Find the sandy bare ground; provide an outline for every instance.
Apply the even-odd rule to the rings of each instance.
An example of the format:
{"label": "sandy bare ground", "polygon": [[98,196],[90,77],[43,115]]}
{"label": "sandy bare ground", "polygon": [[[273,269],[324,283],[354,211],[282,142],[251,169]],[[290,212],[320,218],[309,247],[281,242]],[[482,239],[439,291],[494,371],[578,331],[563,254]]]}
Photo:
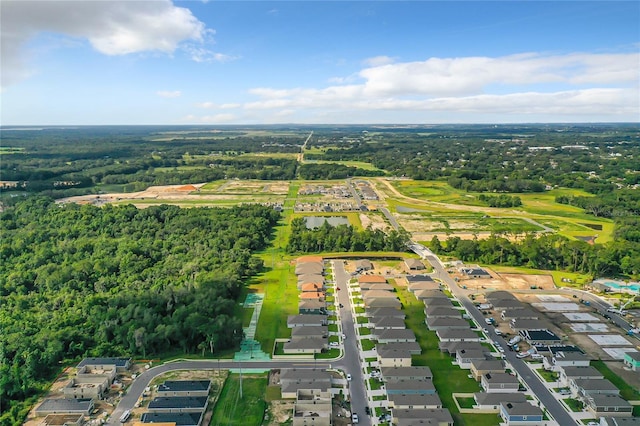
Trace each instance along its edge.
{"label": "sandy bare ground", "polygon": [[359,217],[362,225],[365,229],[370,226],[374,230],[385,230],[389,228],[385,221],[380,217],[376,215],[367,215],[360,212]]}

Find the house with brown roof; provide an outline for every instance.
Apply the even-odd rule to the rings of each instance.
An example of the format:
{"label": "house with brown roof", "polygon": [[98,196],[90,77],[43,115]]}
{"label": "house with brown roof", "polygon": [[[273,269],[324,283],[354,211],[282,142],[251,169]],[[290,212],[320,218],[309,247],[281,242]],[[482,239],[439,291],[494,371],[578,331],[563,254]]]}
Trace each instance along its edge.
{"label": "house with brown roof", "polygon": [[425,265],[418,259],[414,258],[408,258],[410,259],[405,259],[404,263],[406,268],[409,270],[423,270],[425,269]]}
{"label": "house with brown roof", "polygon": [[364,283],[385,283],[387,282],[385,278],[383,276],[379,275],[362,275],[358,277],[358,282],[359,284]]}
{"label": "house with brown roof", "polygon": [[460,317],[456,318],[447,317],[443,318],[439,317],[427,317],[425,322],[429,330],[435,331],[445,329],[470,329],[470,325],[468,321],[461,318]]}

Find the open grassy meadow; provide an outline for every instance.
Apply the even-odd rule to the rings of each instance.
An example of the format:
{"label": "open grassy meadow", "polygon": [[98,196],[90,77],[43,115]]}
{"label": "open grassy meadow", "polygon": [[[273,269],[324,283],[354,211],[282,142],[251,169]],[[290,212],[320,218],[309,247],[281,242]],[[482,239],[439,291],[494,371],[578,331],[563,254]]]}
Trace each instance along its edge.
{"label": "open grassy meadow", "polygon": [[[265,400],[268,379],[266,374],[257,375],[253,374],[243,374],[241,381],[239,374],[230,374],[225,382],[219,398],[214,408],[210,426],[224,425],[253,426],[258,426],[262,424],[267,404]],[[240,394],[240,387],[242,384],[242,397]]]}

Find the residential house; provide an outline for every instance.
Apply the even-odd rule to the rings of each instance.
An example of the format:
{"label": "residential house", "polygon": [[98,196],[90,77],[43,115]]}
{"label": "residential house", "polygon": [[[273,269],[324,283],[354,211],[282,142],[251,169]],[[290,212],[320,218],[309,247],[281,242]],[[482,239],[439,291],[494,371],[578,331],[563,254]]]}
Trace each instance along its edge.
{"label": "residential house", "polygon": [[167,397],[188,396],[200,397],[208,396],[211,386],[211,380],[168,380],[157,386],[157,396]]}
{"label": "residential house", "polygon": [[633,406],[627,401],[618,395],[608,394],[594,394],[586,397],[585,400],[587,410],[592,413],[594,417],[608,416],[623,417],[631,417],[633,414]]}
{"label": "residential house", "polygon": [[360,287],[363,292],[365,291],[372,290],[380,290],[392,292],[395,289],[390,284],[384,283],[363,283],[359,285],[361,286]]}
{"label": "residential house", "polygon": [[516,299],[498,299],[491,302],[494,309],[499,312],[509,310],[515,310],[527,308],[525,304]]}
{"label": "residential house", "polygon": [[79,371],[82,367],[86,367],[92,370],[107,370],[111,369],[115,366],[117,373],[128,371],[131,366],[132,358],[120,357],[92,357],[90,358],[85,358],[76,366]]}
{"label": "residential house", "polygon": [[523,319],[539,319],[540,314],[532,309],[524,307],[517,309],[512,308],[502,311],[501,316],[502,319],[507,321]]}
{"label": "residential house", "polygon": [[527,401],[525,393],[514,392],[504,393],[496,393],[478,392],[474,394],[474,398],[477,408],[483,410],[490,410],[498,413],[500,409],[500,404],[504,402],[518,403],[522,403]]}
{"label": "residential house", "polygon": [[70,399],[101,399],[103,395],[109,388],[110,383],[106,376],[98,375],[84,375],[79,377],[77,376],[71,379],[62,389],[64,397]]}
{"label": "residential house", "polygon": [[107,379],[109,384],[112,384],[115,379],[117,374],[115,365],[100,369],[94,368],[88,365],[84,365],[84,366],[77,368],[76,377],[80,378],[85,377],[103,377]]}
{"label": "residential house", "polygon": [[320,326],[327,325],[327,315],[315,315],[303,314],[301,315],[292,315],[288,316],[287,323],[288,328],[291,328],[305,326]]}
{"label": "residential house", "polygon": [[396,298],[398,297],[396,293],[391,291],[383,290],[368,290],[362,292],[362,297],[365,301],[369,299],[384,298]]}
{"label": "residential house", "polygon": [[152,424],[156,425],[163,424],[165,425],[170,424],[177,426],[200,426],[203,418],[204,412],[189,413],[185,412],[178,413],[174,412],[170,413],[160,412],[150,412],[146,413],[143,413],[141,417],[141,422],[145,424]]}
{"label": "residential house", "polygon": [[388,395],[397,394],[436,394],[435,388],[431,379],[419,380],[405,380],[404,379],[386,382],[385,387]]}
{"label": "residential house", "polygon": [[299,299],[302,300],[312,300],[325,301],[325,292],[313,292],[309,291],[311,292],[303,292],[299,295]]}
{"label": "residential house", "polygon": [[365,308],[384,308],[384,307],[388,308],[401,309],[402,306],[400,302],[397,298],[392,298],[386,297],[384,298],[372,298],[364,299],[363,301]]}
{"label": "residential house", "polygon": [[624,355],[623,361],[625,366],[631,370],[636,372],[640,371],[640,352],[634,351],[636,352],[625,352]]}
{"label": "residential house", "polygon": [[441,342],[460,342],[464,341],[469,342],[480,342],[481,338],[478,334],[470,329],[445,329],[441,330],[437,330],[436,333],[438,337]]}
{"label": "residential house", "polygon": [[298,289],[303,292],[307,292],[324,293],[324,284],[320,283],[305,283],[298,285]]}
{"label": "residential house", "polygon": [[302,326],[300,327],[296,327],[292,329],[291,334],[292,339],[307,338],[323,338],[328,336],[328,326]]}
{"label": "residential house", "polygon": [[453,426],[454,424],[453,419],[448,409],[444,408],[437,409],[392,409],[393,424],[399,426],[411,426],[419,425],[438,426]]}
{"label": "residential house", "polygon": [[366,317],[393,317],[405,319],[406,315],[403,311],[393,308],[389,308],[382,307],[378,308],[366,308],[365,313]]}
{"label": "residential house", "polygon": [[494,291],[489,293],[485,295],[485,299],[490,303],[494,304],[495,307],[494,303],[499,300],[505,300],[509,299],[513,300],[517,300],[517,298],[511,293],[507,291],[503,290],[497,290],[499,291]]}
{"label": "residential house", "polygon": [[585,397],[598,394],[620,395],[620,391],[614,384],[607,379],[574,379],[570,381],[569,386],[572,391],[574,396]]}
{"label": "residential house", "polygon": [[293,426],[305,426],[309,425],[320,426],[330,426],[332,423],[332,407],[331,392],[327,391],[325,392],[314,390],[299,390],[297,394],[296,401],[293,412]]}
{"label": "residential house", "polygon": [[597,369],[592,366],[588,365],[586,366],[565,366],[557,369],[559,376],[560,382],[565,385],[569,385],[570,381],[576,379],[602,379],[605,377]]}
{"label": "residential house", "polygon": [[319,337],[309,337],[305,338],[293,338],[287,342],[284,343],[283,348],[283,352],[286,354],[316,354],[321,352],[329,347],[327,338]]}
{"label": "residential house", "polygon": [[425,265],[418,259],[412,258],[408,259],[405,259],[404,263],[406,268],[409,270],[423,270],[425,269]]}
{"label": "residential house", "polygon": [[481,268],[477,267],[475,268],[461,268],[460,271],[466,276],[470,278],[491,278],[491,275],[485,270]]}
{"label": "residential house", "polygon": [[390,343],[383,344],[379,343],[376,345],[376,349],[378,352],[386,350],[404,350],[409,352],[410,354],[415,355],[421,354],[421,349],[418,342],[394,342]]}
{"label": "residential house", "polygon": [[472,361],[477,361],[486,360],[485,350],[467,350],[463,349],[456,351],[455,357],[456,362],[459,367],[463,369],[470,369]]}
{"label": "residential house", "polygon": [[380,367],[406,367],[411,366],[411,354],[408,350],[398,349],[377,349],[377,357],[378,363]]}
{"label": "residential house", "polygon": [[535,406],[528,402],[502,402],[500,405],[500,409],[499,414],[507,426],[528,425],[536,426],[541,425],[544,417],[544,414],[541,408]]}
{"label": "residential house", "polygon": [[387,283],[386,278],[381,275],[360,275],[358,278],[358,282],[359,284],[366,283]]}
{"label": "residential house", "polygon": [[203,412],[206,410],[208,403],[208,396],[200,396],[196,397],[192,396],[176,397],[166,397],[158,396],[149,402],[147,409],[150,412],[182,413],[196,413]]}
{"label": "residential house", "polygon": [[324,286],[324,276],[321,274],[304,274],[298,276],[298,288],[300,288],[300,285],[308,283],[316,283],[320,284]]}
{"label": "residential house", "polygon": [[431,409],[442,408],[442,403],[438,395],[439,394],[392,394],[388,396],[389,403],[389,407],[393,409]]}
{"label": "residential house", "polygon": [[450,341],[439,341],[439,348],[442,352],[450,354],[455,355],[457,351],[461,349],[472,350],[484,350],[488,353],[490,353],[490,350],[482,345],[479,341]]}
{"label": "residential house", "polygon": [[470,329],[470,325],[468,321],[461,318],[460,317],[456,318],[446,317],[447,318],[437,317],[427,317],[425,321],[426,324],[429,329],[430,330],[434,331],[446,329]]}
{"label": "residential house", "polygon": [[385,382],[401,380],[431,380],[433,376],[430,368],[426,366],[401,366],[399,367],[383,367],[380,369],[381,373],[381,377]]}
{"label": "residential house", "polygon": [[50,414],[81,414],[87,416],[94,410],[94,399],[86,399],[46,398],[35,410],[36,416],[46,416]]}
{"label": "residential house", "polygon": [[371,261],[367,259],[360,259],[355,262],[355,265],[356,271],[368,271],[373,269],[373,265]]}
{"label": "residential house", "polygon": [[496,360],[479,359],[470,361],[470,371],[473,376],[476,380],[480,380],[482,375],[489,373],[491,374],[496,373],[504,373],[506,368],[505,363],[500,360]]}
{"label": "residential house", "polygon": [[434,282],[433,278],[429,275],[425,274],[416,274],[412,275],[406,275],[405,278],[409,286],[413,285],[411,284],[430,282]]}
{"label": "residential house", "polygon": [[426,282],[421,282],[413,283],[408,286],[408,289],[411,293],[416,294],[416,292],[424,290],[431,290],[436,291],[440,290],[440,285],[438,282],[432,281],[424,281]]}
{"label": "residential house", "polygon": [[560,351],[553,354],[549,357],[543,358],[544,365],[545,369],[552,370],[558,370],[561,368],[569,366],[590,366],[590,359],[584,353],[576,351]]}
{"label": "residential house", "polygon": [[369,323],[375,330],[392,329],[405,329],[406,327],[404,319],[393,317],[372,317],[369,319]]}
{"label": "residential house", "polygon": [[442,290],[438,288],[439,289],[429,289],[415,290],[414,294],[418,300],[422,300],[423,301],[427,299],[440,299],[451,300]]}
{"label": "residential house", "polygon": [[306,275],[310,274],[319,275],[323,274],[324,268],[323,264],[320,262],[306,262],[297,264],[295,270],[295,274],[299,276],[302,275]]}
{"label": "residential house", "polygon": [[376,336],[379,343],[406,342],[416,342],[416,337],[413,331],[409,329],[387,329],[385,330],[376,331]]}
{"label": "residential house", "polygon": [[293,368],[291,369],[281,369],[280,374],[280,381],[282,393],[282,397],[286,399],[292,398],[296,398],[299,390],[318,390],[324,392],[331,390],[331,374],[325,370],[319,369],[299,369]]}
{"label": "residential house", "polygon": [[326,306],[326,302],[322,300],[315,299],[309,299],[305,300],[301,300],[298,305],[299,307],[299,314],[306,315],[326,315],[327,311]]}
{"label": "residential house", "polygon": [[433,306],[424,309],[425,314],[427,318],[461,318],[461,311],[452,307],[444,306]]}
{"label": "residential house", "polygon": [[520,384],[516,376],[506,373],[486,373],[481,376],[481,385],[485,392],[499,393],[512,392],[518,391]]}
{"label": "residential house", "polygon": [[424,303],[426,309],[436,306],[445,307],[453,307],[452,300],[447,297],[429,297],[424,299],[420,299],[419,296],[424,292],[430,290],[423,290],[417,293],[421,293],[415,296]]}

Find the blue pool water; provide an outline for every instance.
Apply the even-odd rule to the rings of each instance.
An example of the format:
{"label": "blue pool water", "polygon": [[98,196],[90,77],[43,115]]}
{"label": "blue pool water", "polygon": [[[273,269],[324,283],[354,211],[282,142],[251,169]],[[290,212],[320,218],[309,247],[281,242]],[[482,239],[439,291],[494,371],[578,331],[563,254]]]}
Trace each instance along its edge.
{"label": "blue pool water", "polygon": [[623,283],[621,283],[613,281],[603,281],[603,285],[604,284],[609,287],[619,290],[620,289],[626,289],[635,292],[640,292],[640,284],[638,283],[631,283],[627,285]]}

